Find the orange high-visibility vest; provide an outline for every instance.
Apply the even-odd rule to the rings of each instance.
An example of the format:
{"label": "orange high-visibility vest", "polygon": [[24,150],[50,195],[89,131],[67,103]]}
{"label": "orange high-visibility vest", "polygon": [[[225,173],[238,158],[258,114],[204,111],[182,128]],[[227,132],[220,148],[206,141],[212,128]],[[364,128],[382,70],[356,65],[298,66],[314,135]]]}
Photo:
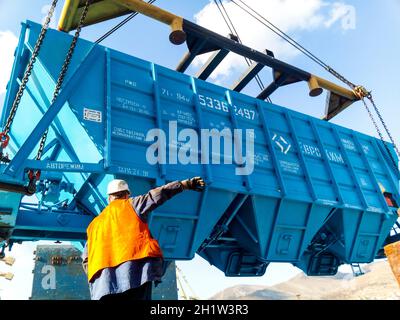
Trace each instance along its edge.
{"label": "orange high-visibility vest", "polygon": [[140,259],[148,257],[162,257],[162,252],[157,241],[151,237],[150,231],[148,225],[139,218],[133,208],[130,199],[118,199],[111,202],[90,224],[87,229],[88,243],[88,278],[89,282],[96,273],[105,268],[117,266],[127,261]]}

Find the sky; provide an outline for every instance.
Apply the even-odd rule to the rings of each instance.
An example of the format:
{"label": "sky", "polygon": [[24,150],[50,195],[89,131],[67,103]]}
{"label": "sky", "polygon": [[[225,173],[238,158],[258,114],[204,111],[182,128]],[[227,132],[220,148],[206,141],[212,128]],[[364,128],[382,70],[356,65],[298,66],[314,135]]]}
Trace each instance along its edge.
{"label": "sky", "polygon": [[[399,88],[398,73],[400,69],[400,41],[398,37],[400,22],[398,16],[400,1],[396,0],[375,1],[371,0],[338,1],[324,0],[246,0],[247,4],[254,8],[312,52],[355,83],[363,85],[372,92],[396,141],[400,134],[398,102]],[[173,46],[168,42],[168,27],[143,16],[138,16],[102,43],[106,46],[173,69],[186,51],[185,45]],[[4,96],[13,60],[13,54],[20,30],[20,23],[28,19],[41,23],[47,12],[49,0],[0,0],[0,109],[3,104]],[[178,263],[194,291],[200,298],[207,298],[224,288],[239,284],[271,285],[294,276],[300,271],[288,264],[270,264],[264,277],[258,278],[228,278],[200,257],[190,261]],[[283,41],[263,26],[249,17],[228,1],[224,1],[227,10],[243,43],[259,50],[268,49],[274,51],[276,57],[310,72],[336,82],[332,76]],[[0,264],[0,269],[14,270],[15,276],[11,282],[0,278],[0,296],[4,299],[27,299],[30,295],[33,264],[33,252],[36,242],[16,246],[10,254],[18,259],[12,268]],[[157,5],[226,36],[229,31],[212,1],[156,0]],[[309,98],[306,82],[280,89],[271,96],[274,103],[317,117],[323,117],[325,108],[325,94],[315,98]],[[332,122],[370,135],[378,136],[361,103],[356,103],[332,120]],[[211,77],[210,81],[228,87],[246,67],[242,58],[230,54]],[[121,18],[85,28],[82,33],[82,38],[94,41],[118,22]],[[194,74],[207,57],[200,57],[186,73]],[[265,69],[260,74],[264,83],[271,81],[271,70]],[[244,92],[254,96],[260,91],[253,82]],[[59,1],[52,27],[56,25],[64,1]]]}

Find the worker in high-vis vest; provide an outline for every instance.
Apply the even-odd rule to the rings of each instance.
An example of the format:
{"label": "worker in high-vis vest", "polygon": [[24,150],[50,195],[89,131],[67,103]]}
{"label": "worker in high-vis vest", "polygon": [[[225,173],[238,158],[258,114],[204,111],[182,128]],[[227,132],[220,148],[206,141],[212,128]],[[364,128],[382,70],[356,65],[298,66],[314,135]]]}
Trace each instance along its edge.
{"label": "worker in high-vis vest", "polygon": [[109,204],[89,225],[87,229],[87,242],[82,256],[84,269],[87,274],[91,299],[96,300],[151,300],[152,287],[153,283],[158,284],[161,280],[163,272],[163,254],[157,240],[152,237],[147,222],[150,213],[166,201],[184,190],[202,191],[206,184],[200,176],[185,180],[172,182],[160,187],[151,190],[146,194],[134,197],[130,197],[131,192],[127,183],[123,180],[116,179],[110,182],[107,189]]}

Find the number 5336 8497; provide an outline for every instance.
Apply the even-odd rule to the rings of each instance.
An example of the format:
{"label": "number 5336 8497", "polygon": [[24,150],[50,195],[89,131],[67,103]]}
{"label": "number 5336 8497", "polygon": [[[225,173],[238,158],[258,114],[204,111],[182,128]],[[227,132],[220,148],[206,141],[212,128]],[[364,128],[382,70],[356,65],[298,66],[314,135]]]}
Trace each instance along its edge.
{"label": "number 5336 8497", "polygon": [[[228,113],[229,111],[228,103],[217,99],[202,95],[198,95],[198,97],[200,105],[213,109],[222,111]],[[242,107],[238,107],[235,105],[233,105],[235,115],[251,120],[255,120],[255,111],[247,108]]]}

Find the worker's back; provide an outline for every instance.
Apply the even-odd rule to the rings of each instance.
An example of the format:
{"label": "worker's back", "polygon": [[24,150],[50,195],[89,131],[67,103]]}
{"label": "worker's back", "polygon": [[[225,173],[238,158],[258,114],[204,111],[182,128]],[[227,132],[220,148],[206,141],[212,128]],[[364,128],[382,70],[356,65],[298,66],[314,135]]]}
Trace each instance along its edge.
{"label": "worker's back", "polygon": [[87,230],[88,236],[88,277],[89,282],[97,272],[105,268],[117,266],[124,262],[131,260],[136,260],[148,257],[162,257],[162,253],[157,241],[152,238],[147,224],[138,217],[131,204],[131,199],[118,199],[113,201],[103,210],[101,214],[92,221]]}

